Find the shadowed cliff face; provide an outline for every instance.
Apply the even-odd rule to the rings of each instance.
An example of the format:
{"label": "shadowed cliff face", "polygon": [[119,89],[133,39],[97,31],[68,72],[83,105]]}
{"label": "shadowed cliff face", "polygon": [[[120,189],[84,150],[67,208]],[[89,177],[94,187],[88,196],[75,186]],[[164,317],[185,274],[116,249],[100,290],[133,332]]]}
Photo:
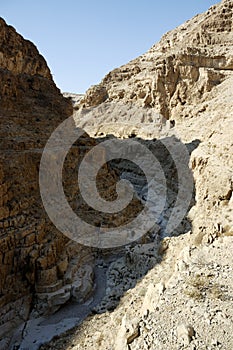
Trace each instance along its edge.
{"label": "shadowed cliff face", "polygon": [[[81,245],[69,239],[56,229],[48,217],[43,206],[39,189],[39,169],[41,157],[46,143],[52,133],[64,120],[72,115],[73,109],[70,100],[63,97],[53,81],[48,67],[44,59],[32,43],[24,39],[11,27],[6,24],[4,20],[0,18],[0,165],[0,348],[8,347],[11,331],[28,319],[30,312],[32,316],[45,315],[55,312],[63,304],[71,299],[77,302],[83,302],[92,294],[94,285],[93,276],[94,261],[92,249]],[[63,182],[66,198],[71,207],[88,221],[98,226],[101,217],[78,201],[77,167],[87,152],[99,142],[82,131],[82,136],[72,145],[66,157],[63,172]],[[115,172],[106,164],[98,174],[98,182],[99,190],[103,192],[108,200],[114,199],[116,193],[115,186],[117,179]],[[125,217],[129,217],[135,213],[140,204],[136,197],[131,209],[126,210]],[[49,170],[52,180],[56,178],[55,170],[50,166]],[[71,117],[71,126],[75,128],[75,124]],[[114,218],[109,216],[110,222]]]}
{"label": "shadowed cliff face", "polygon": [[[48,67],[44,59],[32,43],[24,39],[11,27],[6,24],[4,20],[0,18],[0,338],[28,318],[29,312],[35,307],[37,313],[41,314],[53,312],[62,304],[71,297],[71,285],[74,280],[80,280],[80,286],[85,275],[85,285],[80,296],[80,300],[90,294],[92,286],[91,266],[89,272],[81,269],[87,263],[91,265],[91,255],[89,249],[80,249],[79,245],[70,241],[58,231],[50,222],[43,208],[40,196],[38,182],[38,173],[41,155],[46,142],[53,130],[66,118],[72,114],[71,102],[63,97],[53,81]],[[70,184],[69,174],[72,170],[67,168],[67,179],[68,195],[71,199],[75,190]],[[89,146],[93,143],[88,136],[84,134],[82,143],[89,142]]]}

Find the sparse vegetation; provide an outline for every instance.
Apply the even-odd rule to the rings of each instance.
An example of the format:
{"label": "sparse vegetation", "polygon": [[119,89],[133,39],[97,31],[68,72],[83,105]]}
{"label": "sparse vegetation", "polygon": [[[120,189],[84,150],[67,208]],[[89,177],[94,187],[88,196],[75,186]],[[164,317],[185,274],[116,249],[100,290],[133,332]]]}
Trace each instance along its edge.
{"label": "sparse vegetation", "polygon": [[211,298],[223,300],[224,298],[224,286],[221,286],[213,281],[213,276],[211,275],[201,275],[197,274],[195,275],[190,277],[187,281],[187,286],[185,290],[184,289],[184,294],[185,294],[190,297],[197,300],[204,300],[206,297]]}

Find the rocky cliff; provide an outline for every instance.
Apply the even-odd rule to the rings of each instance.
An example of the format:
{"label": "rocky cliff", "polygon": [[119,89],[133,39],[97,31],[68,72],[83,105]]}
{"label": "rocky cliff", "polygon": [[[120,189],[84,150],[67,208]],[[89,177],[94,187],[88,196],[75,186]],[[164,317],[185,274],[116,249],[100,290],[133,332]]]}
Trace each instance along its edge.
{"label": "rocky cliff", "polygon": [[[71,298],[81,301],[92,293],[93,283],[93,257],[90,249],[82,247],[70,240],[58,231],[49,220],[43,207],[40,195],[38,181],[40,160],[44,146],[51,133],[63,120],[71,115],[73,110],[70,100],[64,98],[54,83],[49,69],[44,59],[39,53],[34,44],[26,40],[0,17],[0,155],[0,280],[0,349],[8,349],[12,331],[27,320],[31,312],[36,316],[52,313]],[[68,156],[66,162],[67,168],[64,174],[67,199],[72,204],[77,190],[73,167],[78,161],[96,142],[84,134],[81,140],[82,150],[76,145],[72,150],[72,156]],[[104,172],[105,179],[107,173],[106,168]]]}
{"label": "rocky cliff", "polygon": [[[110,72],[99,85],[91,87],[76,107],[76,124],[85,128],[93,136],[101,137],[111,134],[121,138],[129,137],[146,141],[149,147],[153,148],[155,138],[161,138],[163,126],[167,136],[174,134],[186,145],[196,145],[188,148],[191,154],[189,165],[194,178],[195,188],[195,201],[187,213],[192,227],[180,227],[179,237],[176,232],[163,239],[158,250],[154,250],[155,246],[147,245],[130,248],[123,257],[112,263],[108,270],[106,295],[96,312],[100,313],[87,320],[78,328],[68,333],[44,348],[49,349],[113,349],[118,350],[165,349],[220,349],[229,350],[233,348],[232,327],[233,323],[232,302],[233,288],[232,279],[233,209],[232,146],[233,104],[232,100],[233,72],[233,4],[231,0],[223,0],[203,14],[198,15],[167,34],[146,53],[127,64]],[[150,261],[150,272],[135,285],[135,276]],[[122,297],[122,290],[124,295],[116,309],[107,308],[114,298]]]}
{"label": "rocky cliff", "polygon": [[214,6],[204,14],[198,15],[174,30],[165,34],[160,42],[156,44],[146,53],[125,65],[110,72],[98,86],[91,87],[87,92],[83,102],[84,106],[95,106],[104,101],[117,101],[132,102],[141,106],[155,108],[167,119],[180,119],[188,115],[191,108],[202,101],[206,101],[209,92],[221,83],[231,72],[233,68],[232,55],[232,4],[230,0]]}
{"label": "rocky cliff", "polygon": [[[8,349],[20,343],[28,320],[54,313],[66,302],[71,301],[77,304],[82,303],[93,294],[94,286],[94,249],[82,246],[58,231],[48,217],[43,205],[39,188],[39,170],[42,153],[51,133],[68,117],[72,116],[73,108],[70,99],[64,98],[52,79],[51,73],[44,59],[39,53],[34,44],[26,40],[0,17],[0,150],[1,154],[0,163],[0,322],[0,349]],[[85,221],[93,224],[98,227],[101,223],[117,225],[118,221],[127,220],[140,210],[141,204],[136,197],[128,208],[120,216],[102,215],[88,206],[80,196],[77,171],[80,163],[88,151],[99,143],[82,131],[79,139],[72,144],[65,159],[62,175],[62,180],[67,201],[74,211]],[[106,163],[100,170],[97,177],[98,189],[107,199],[112,200],[116,196],[115,186],[118,176]],[[51,163],[47,171],[52,180],[48,191],[56,189],[57,174],[55,173],[56,157],[50,159]],[[70,117],[70,128],[75,128],[75,122]],[[66,221],[65,215],[60,209],[60,216]],[[18,329],[14,339],[11,333]],[[96,162],[91,157],[88,162]]]}
{"label": "rocky cliff", "polygon": [[[127,64],[110,72],[99,85],[90,88],[79,104],[79,111],[76,116],[77,124],[82,127],[93,136],[112,134],[118,137],[136,136],[151,139],[159,135],[158,130],[161,123],[169,128],[175,127],[174,131],[184,143],[199,139],[201,146],[192,154],[192,166],[197,185],[196,204],[195,211],[199,207],[200,215],[190,213],[193,219],[193,225],[198,231],[201,226],[204,231],[212,232],[214,223],[220,221],[222,226],[227,226],[233,224],[227,218],[223,217],[221,207],[225,212],[232,196],[232,183],[231,160],[232,148],[231,141],[232,109],[233,35],[233,24],[232,19],[233,5],[232,1],[225,0],[219,4],[211,7],[207,12],[196,16],[179,27],[163,36],[160,42],[156,44],[146,53]],[[138,113],[130,113],[132,106],[140,108]],[[218,158],[218,162],[213,161]]]}
{"label": "rocky cliff", "polygon": [[[1,152],[0,169],[0,258],[1,262],[0,273],[0,303],[1,307],[0,316],[0,337],[4,343],[11,330],[27,319],[36,301],[37,294],[46,299],[46,293],[54,292],[62,288],[64,274],[74,253],[75,248],[69,248],[69,242],[51,226],[47,218],[40,199],[38,184],[38,171],[41,154],[47,138],[53,130],[61,121],[72,113],[72,107],[68,100],[64,99],[60,92],[55,85],[46,62],[32,43],[23,39],[14,29],[6,24],[4,20],[0,18],[0,74],[1,78],[0,91],[0,148]],[[44,311],[54,307],[51,294],[50,301],[45,299]],[[66,297],[65,289],[59,295]]]}

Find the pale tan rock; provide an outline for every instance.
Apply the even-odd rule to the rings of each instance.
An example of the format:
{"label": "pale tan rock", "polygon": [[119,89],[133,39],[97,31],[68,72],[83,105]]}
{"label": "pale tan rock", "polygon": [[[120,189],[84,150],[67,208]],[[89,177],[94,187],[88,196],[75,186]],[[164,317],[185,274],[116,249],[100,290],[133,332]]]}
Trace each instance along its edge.
{"label": "pale tan rock", "polygon": [[127,340],[126,329],[126,316],[124,316],[122,320],[122,322],[116,337],[115,341],[114,350],[128,350]]}
{"label": "pale tan rock", "polygon": [[177,334],[178,340],[184,344],[186,346],[191,342],[192,338],[193,337],[195,333],[193,327],[189,325],[184,324],[180,324],[177,328]]}
{"label": "pale tan rock", "polygon": [[[166,132],[177,135],[184,144],[199,139],[199,146],[191,152],[190,166],[193,171],[196,194],[196,205],[191,208],[189,215],[194,233],[207,232],[206,243],[209,239],[208,235],[214,234],[214,222],[218,221],[224,232],[224,227],[233,226],[232,201],[232,174],[233,160],[232,131],[233,115],[232,92],[233,78],[231,65],[233,54],[232,19],[232,1],[223,1],[203,14],[198,15],[177,28],[165,34],[159,43],[155,44],[148,52],[127,64],[110,72],[102,81],[95,90],[96,91],[102,87],[106,88],[109,98],[94,109],[80,103],[80,109],[75,118],[76,124],[88,130],[92,135],[101,136],[112,134],[119,138],[138,137],[144,139],[163,138]],[[175,123],[175,128],[167,128],[163,118]]]}
{"label": "pale tan rock", "polygon": [[153,312],[155,308],[156,302],[158,302],[159,298],[156,292],[156,287],[151,283],[147,288],[147,289],[142,306],[141,313],[142,316],[148,314],[148,312]]}
{"label": "pale tan rock", "polygon": [[86,94],[81,101],[81,103],[86,104],[89,106],[96,106],[103,102],[108,98],[108,94],[106,88],[103,86],[94,85],[87,90]]}

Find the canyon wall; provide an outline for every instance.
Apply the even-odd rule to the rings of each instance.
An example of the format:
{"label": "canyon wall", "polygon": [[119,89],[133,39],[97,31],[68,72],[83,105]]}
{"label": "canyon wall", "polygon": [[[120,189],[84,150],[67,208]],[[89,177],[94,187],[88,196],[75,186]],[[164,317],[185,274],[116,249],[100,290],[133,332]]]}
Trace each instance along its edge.
{"label": "canyon wall", "polygon": [[[233,112],[232,92],[233,80],[233,36],[233,5],[231,0],[225,0],[199,15],[167,34],[146,53],[127,64],[110,72],[99,85],[91,87],[84,96],[73,96],[76,113],[74,120],[76,125],[86,130],[95,140],[85,134],[72,148],[71,153],[66,159],[64,179],[66,196],[72,207],[81,216],[98,227],[102,225],[117,225],[140,210],[140,203],[135,199],[130,207],[117,217],[96,215],[77,195],[77,178],[74,170],[86,152],[100,141],[111,138],[134,138],[152,150],[164,166],[169,191],[179,187],[178,177],[173,174],[172,154],[168,155],[157,140],[173,135],[174,144],[178,140],[187,147],[190,154],[189,166],[193,173],[195,189],[187,218],[190,225],[184,225],[162,241],[158,251],[153,251],[150,245],[128,247],[125,256],[110,266],[107,273],[106,296],[95,311],[102,314],[88,318],[82,327],[51,343],[50,350],[64,345],[64,338],[68,348],[140,349],[176,347],[179,338],[188,349],[214,347],[221,343],[227,350],[232,348],[232,336],[230,331],[233,317],[229,306],[232,298],[232,225],[233,221],[232,134]],[[1,140],[0,181],[1,200],[0,215],[1,278],[0,287],[1,318],[0,333],[6,343],[6,335],[12,327],[27,319],[32,309],[34,316],[55,311],[62,304],[72,298],[82,301],[93,291],[93,250],[81,247],[58,232],[47,217],[41,202],[38,186],[38,170],[40,158],[46,141],[56,126],[72,113],[70,101],[63,98],[51,79],[51,75],[44,60],[33,45],[25,40],[1,19],[1,71],[2,81],[0,95]],[[119,177],[106,164],[100,171],[99,189],[110,199],[114,199],[114,184]],[[141,181],[141,174],[125,161],[112,164],[121,175],[128,172],[126,178]],[[145,268],[144,254],[149,261],[151,271],[143,279],[144,269],[139,281],[135,280],[135,269],[139,274],[141,265]],[[218,340],[212,342],[218,332]]]}
{"label": "canyon wall", "polygon": [[[52,80],[52,76],[44,58],[40,55],[34,44],[26,40],[0,17],[0,155],[0,319],[0,348],[7,348],[11,332],[28,319],[29,315],[35,317],[53,313],[69,300],[82,303],[94,292],[94,261],[95,249],[81,245],[58,231],[48,217],[43,206],[39,188],[39,169],[42,152],[52,132],[67,118],[72,116],[73,110],[71,100],[63,96]],[[65,159],[62,177],[66,199],[72,208],[81,219],[97,227],[101,225],[108,227],[109,225],[118,226],[120,222],[129,220],[140,210],[141,205],[137,197],[119,216],[107,215],[95,211],[86,204],[79,192],[78,177],[78,167],[85,154],[99,142],[81,131],[81,136],[71,147]],[[115,185],[118,177],[107,163],[98,172],[97,181],[98,189],[108,201],[116,197]],[[55,182],[57,177],[52,165],[47,173]],[[71,128],[75,128],[75,124],[71,117],[70,122]],[[55,187],[52,179],[51,190]],[[66,220],[65,215],[61,212],[62,218]],[[90,158],[91,163],[96,160]]]}
{"label": "canyon wall", "polygon": [[193,229],[203,235],[208,233],[215,235],[232,225],[232,215],[231,211],[233,183],[232,174],[232,146],[231,142],[232,106],[233,52],[233,22],[232,18],[233,4],[231,0],[225,0],[214,6],[204,13],[197,15],[180,26],[165,34],[149,51],[128,63],[112,71],[105,76],[99,85],[90,87],[76,108],[76,121],[78,126],[83,127],[92,136],[104,136],[111,133],[117,137],[137,137],[145,139],[150,139],[161,137],[160,128],[165,126],[185,144],[199,140],[199,147],[192,153],[190,165],[194,174],[196,189],[196,205],[190,213]]}
{"label": "canyon wall", "polygon": [[127,103],[133,103],[145,107],[156,108],[166,119],[176,119],[185,117],[196,104],[206,99],[206,94],[223,81],[233,69],[232,50],[232,2],[228,0],[218,5],[213,6],[204,14],[200,14],[173,30],[165,34],[158,43],[153,46],[150,50],[127,64],[115,69],[105,76],[99,85],[91,87],[87,92],[82,102],[86,106],[95,106],[105,101],[121,101]]}
{"label": "canyon wall", "polygon": [[[53,81],[50,71],[44,59],[39,53],[35,45],[18,34],[13,27],[7,25],[4,20],[0,18],[0,157],[0,338],[4,342],[11,331],[28,318],[30,312],[34,310],[35,315],[47,314],[53,312],[61,305],[72,297],[81,301],[91,293],[93,276],[92,271],[92,256],[90,249],[82,247],[70,240],[58,231],[49,220],[43,207],[40,195],[38,181],[40,160],[44,146],[51,133],[63,120],[71,115],[73,110],[70,100],[63,97]],[[68,157],[66,173],[67,197],[71,202],[76,189],[72,176],[71,158]],[[94,142],[85,133],[82,139],[83,146],[81,152],[77,147],[73,151],[73,158],[81,157]]]}

